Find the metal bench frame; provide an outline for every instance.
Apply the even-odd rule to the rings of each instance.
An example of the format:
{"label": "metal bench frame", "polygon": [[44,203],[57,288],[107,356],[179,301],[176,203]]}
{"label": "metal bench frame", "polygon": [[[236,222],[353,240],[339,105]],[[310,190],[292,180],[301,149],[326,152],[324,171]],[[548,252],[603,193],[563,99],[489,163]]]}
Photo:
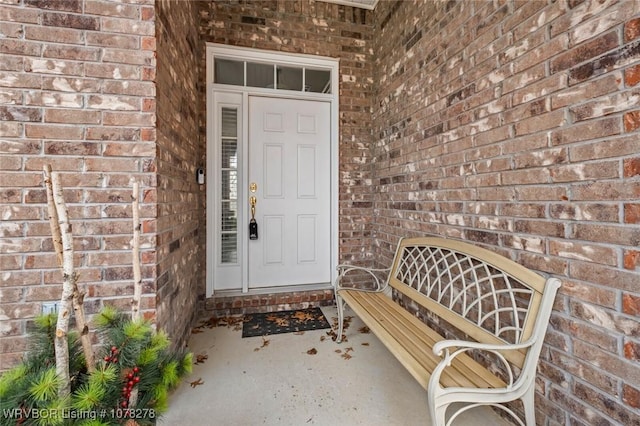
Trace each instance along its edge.
{"label": "metal bench frame", "polygon": [[[435,426],[450,425],[459,414],[480,404],[502,408],[522,425],[535,426],[534,398],[536,370],[555,296],[561,284],[557,277],[548,279],[496,253],[464,242],[434,237],[400,239],[392,265],[389,269],[375,269],[343,264],[339,265],[335,293],[338,310],[337,342],[342,341],[345,304],[349,306],[427,391],[429,411]],[[399,300],[410,305],[438,324],[444,321],[447,325],[440,327],[464,338],[445,338],[400,304]],[[345,285],[345,275],[354,271],[372,277],[373,288],[364,289]],[[495,366],[491,370],[473,358],[473,354],[481,351],[492,354],[502,371],[497,374]],[[519,399],[524,402],[525,422],[503,403]],[[465,403],[448,416],[447,410],[452,403]]]}

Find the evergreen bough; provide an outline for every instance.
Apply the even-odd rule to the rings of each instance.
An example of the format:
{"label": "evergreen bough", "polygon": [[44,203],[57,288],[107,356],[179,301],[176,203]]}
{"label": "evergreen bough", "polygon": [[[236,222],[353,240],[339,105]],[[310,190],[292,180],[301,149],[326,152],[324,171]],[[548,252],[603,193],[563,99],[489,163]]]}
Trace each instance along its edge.
{"label": "evergreen bough", "polygon": [[156,418],[168,408],[168,394],[192,368],[192,353],[170,350],[170,340],[164,332],[156,332],[148,321],[132,321],[127,315],[107,306],[93,319],[103,343],[95,372],[88,373],[81,345],[76,333],[70,332],[68,337],[71,384],[71,396],[61,399],[58,395],[58,379],[56,373],[54,346],[54,337],[56,326],[56,316],[51,314],[38,317],[35,322],[35,329],[30,335],[30,349],[21,364],[0,376],[0,425],[81,425],[85,426],[126,425],[142,425],[155,424]]}

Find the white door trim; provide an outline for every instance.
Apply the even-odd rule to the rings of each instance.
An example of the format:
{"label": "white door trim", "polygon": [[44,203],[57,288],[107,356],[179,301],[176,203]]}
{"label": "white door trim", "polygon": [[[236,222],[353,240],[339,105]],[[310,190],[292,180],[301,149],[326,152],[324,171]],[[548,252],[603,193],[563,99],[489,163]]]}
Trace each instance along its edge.
{"label": "white door trim", "polygon": [[[206,162],[207,170],[212,172],[206,173],[206,187],[207,207],[206,220],[207,224],[206,247],[206,296],[211,297],[214,292],[214,279],[216,252],[216,235],[213,231],[217,220],[215,208],[211,208],[211,203],[216,201],[216,188],[217,182],[214,146],[216,136],[214,132],[215,121],[213,115],[216,103],[214,97],[215,93],[233,93],[242,95],[242,163],[247,165],[248,129],[248,96],[253,95],[280,97],[308,100],[321,100],[330,102],[331,106],[330,118],[331,122],[331,160],[330,181],[331,200],[330,213],[331,253],[330,257],[331,283],[335,282],[338,259],[338,222],[339,142],[339,59],[309,55],[282,53],[216,44],[207,42],[206,47],[206,112],[207,135],[206,146]],[[331,85],[332,89],[330,94],[268,89],[250,87],[215,84],[213,61],[215,56],[241,60],[265,62],[296,66],[317,67],[331,70]],[[247,262],[243,260],[242,285],[236,292],[248,293]],[[247,259],[248,249],[246,238],[241,238],[241,246],[239,250],[242,259]],[[240,184],[238,198],[242,202],[247,198],[245,185]],[[239,182],[247,182],[248,172],[245,167]],[[248,213],[247,208],[239,213],[246,217]],[[280,291],[290,291],[288,287],[281,287]]]}

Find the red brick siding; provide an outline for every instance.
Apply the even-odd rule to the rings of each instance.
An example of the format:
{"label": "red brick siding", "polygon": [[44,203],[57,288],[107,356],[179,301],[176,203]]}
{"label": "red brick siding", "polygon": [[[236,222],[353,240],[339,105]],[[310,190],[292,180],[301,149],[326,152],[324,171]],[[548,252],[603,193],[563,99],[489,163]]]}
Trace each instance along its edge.
{"label": "red brick siding", "polygon": [[190,336],[190,330],[197,313],[198,295],[204,296],[205,244],[204,187],[196,183],[196,168],[204,166],[205,138],[200,136],[198,119],[200,106],[198,87],[199,69],[199,56],[203,50],[198,35],[198,2],[172,1],[156,2],[156,33],[158,60],[156,81],[157,87],[156,105],[150,102],[150,108],[157,108],[157,133],[156,154],[157,190],[156,267],[158,279],[156,283],[157,319],[158,326],[168,332],[176,346],[184,344]]}
{"label": "red brick siding", "polygon": [[8,368],[20,359],[25,348],[27,324],[40,312],[42,301],[59,300],[61,277],[52,249],[43,182],[42,165],[48,163],[61,174],[73,227],[76,265],[82,287],[87,291],[86,308],[92,314],[104,304],[113,304],[129,309],[132,291],[130,244],[133,226],[131,222],[131,181],[140,181],[144,195],[141,215],[145,223],[142,270],[145,286],[142,304],[147,314],[153,316],[155,309],[154,285],[156,276],[154,251],[156,210],[155,143],[155,110],[149,107],[155,97],[155,48],[151,41],[155,39],[154,4],[152,0],[126,4],[90,0],[64,1],[26,0],[0,4],[0,164],[1,264],[0,295],[2,299],[0,337],[0,369]]}
{"label": "red brick siding", "polygon": [[400,236],[434,234],[475,242],[505,255],[533,269],[558,276],[563,282],[550,325],[538,377],[538,424],[637,424],[640,377],[637,373],[640,326],[637,301],[640,296],[637,247],[640,242],[638,156],[640,149],[637,78],[640,57],[639,2],[613,2],[423,1],[417,2],[379,2],[375,12],[374,120],[373,165],[375,254],[386,265]]}

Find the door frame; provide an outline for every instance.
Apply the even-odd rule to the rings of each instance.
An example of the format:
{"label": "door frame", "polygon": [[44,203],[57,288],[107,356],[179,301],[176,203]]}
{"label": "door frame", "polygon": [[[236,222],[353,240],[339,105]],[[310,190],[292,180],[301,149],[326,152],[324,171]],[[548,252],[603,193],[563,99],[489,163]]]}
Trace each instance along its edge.
{"label": "door frame", "polygon": [[[339,138],[339,59],[319,56],[283,53],[210,43],[206,43],[206,170],[206,205],[206,298],[214,295],[214,282],[219,248],[217,238],[217,188],[218,182],[215,147],[216,141],[216,118],[214,114],[217,109],[216,97],[228,94],[240,99],[241,121],[242,122],[240,160],[243,165],[240,171],[238,190],[239,214],[243,219],[242,223],[247,223],[249,211],[243,203],[247,196],[247,189],[244,183],[248,182],[248,170],[244,165],[248,164],[248,98],[253,95],[280,98],[321,101],[330,103],[330,244],[330,283],[322,288],[331,288],[337,276],[336,267],[338,263],[338,226]],[[213,65],[215,56],[227,59],[272,63],[302,67],[313,67],[331,70],[331,90],[330,94],[228,85],[214,83],[214,69]],[[248,290],[248,246],[244,228],[239,227],[240,241],[238,252],[241,268],[241,285],[231,290],[224,290],[224,294],[264,292],[264,289]],[[305,285],[292,287],[269,288],[268,291],[283,292],[305,289],[317,289],[317,286]]]}

